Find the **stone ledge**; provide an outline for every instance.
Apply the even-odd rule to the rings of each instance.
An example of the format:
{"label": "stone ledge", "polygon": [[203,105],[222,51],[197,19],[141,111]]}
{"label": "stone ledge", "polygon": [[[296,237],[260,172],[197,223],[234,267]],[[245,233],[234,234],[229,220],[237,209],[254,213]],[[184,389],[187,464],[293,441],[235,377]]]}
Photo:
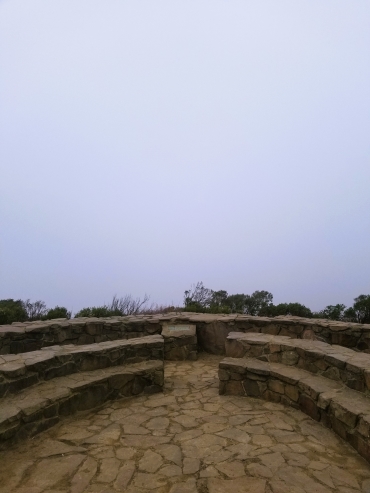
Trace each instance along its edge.
{"label": "stone ledge", "polygon": [[94,370],[149,360],[164,360],[164,340],[159,334],[135,339],[110,341],[96,344],[78,346],[70,345],[49,347],[37,351],[12,355],[5,355],[0,358],[0,397],[13,393],[42,381],[64,376],[82,371]]}
{"label": "stone ledge", "polygon": [[56,377],[60,377],[81,371],[94,370],[127,364],[137,363],[148,360],[163,360],[164,354],[163,338],[159,335],[133,339],[112,341],[80,346],[67,345],[63,346],[53,346],[36,351],[14,355],[5,355],[0,358],[0,398],[45,380],[49,380]]}
{"label": "stone ledge", "polygon": [[250,332],[260,332],[277,335],[286,335],[297,338],[308,339],[317,339],[333,344],[355,348],[362,351],[370,352],[370,325],[317,319],[308,319],[297,317],[278,317],[272,318],[235,314],[226,315],[218,314],[204,314],[185,312],[174,312],[166,314],[100,318],[77,318],[69,320],[62,319],[21,323],[0,326],[0,354],[13,354],[31,351],[57,344],[87,344],[119,339],[125,339],[156,334],[160,334],[163,322],[175,323],[196,324],[197,330],[198,344],[205,350],[214,354],[224,354],[224,345],[226,337],[231,331]]}
{"label": "stone ledge", "polygon": [[33,436],[59,422],[61,418],[79,411],[83,411],[95,408],[108,400],[138,395],[143,392],[147,393],[162,392],[164,380],[164,372],[163,361],[155,361],[151,360],[126,366],[118,366],[102,370],[88,371],[41,383],[31,388],[23,390],[16,395],[2,399],[0,410],[0,448],[4,449],[16,440]]}
{"label": "stone ledge", "polygon": [[285,404],[301,410],[315,420],[321,422],[327,427],[333,429],[338,435],[349,443],[361,455],[370,463],[370,399],[363,394],[347,387],[341,382],[337,382],[296,367],[288,367],[280,363],[271,363],[251,358],[231,358],[227,357],[219,363],[219,394],[238,395],[259,397],[269,401]]}
{"label": "stone ledge", "polygon": [[256,333],[247,333],[231,332],[227,338],[225,344],[226,356],[237,358],[250,357],[284,364],[290,366],[295,366],[330,379],[342,382],[348,387],[370,395],[370,354],[360,353],[341,346],[333,346],[323,342],[300,339],[293,339],[286,336],[278,336]]}

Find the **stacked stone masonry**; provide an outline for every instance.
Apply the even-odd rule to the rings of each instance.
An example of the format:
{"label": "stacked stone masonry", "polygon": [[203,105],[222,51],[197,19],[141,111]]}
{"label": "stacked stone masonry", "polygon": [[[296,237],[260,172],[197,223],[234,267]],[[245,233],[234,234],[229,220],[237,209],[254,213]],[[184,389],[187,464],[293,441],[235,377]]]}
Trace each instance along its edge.
{"label": "stacked stone masonry", "polygon": [[164,339],[164,359],[173,361],[178,360],[182,361],[187,360],[191,360],[193,361],[197,359],[197,345],[196,326],[194,325],[174,324],[163,324],[162,335]]}
{"label": "stacked stone masonry", "polygon": [[265,334],[249,334],[230,333],[225,344],[226,356],[236,358],[246,357],[259,359],[275,363],[282,363],[289,366],[295,366],[330,379],[343,382],[348,387],[370,395],[370,354],[357,352],[347,348],[316,341],[293,339],[286,336],[272,336]]}
{"label": "stacked stone masonry", "polygon": [[149,393],[160,392],[163,388],[163,377],[164,339],[160,334],[136,339],[113,341],[81,346],[54,346],[37,351],[10,355],[0,356],[0,446],[5,447],[18,439],[34,435],[58,423],[61,417],[83,410],[96,408],[109,400],[137,395],[143,392]]}
{"label": "stacked stone masonry", "polygon": [[[321,422],[353,446],[366,460],[370,461],[370,400],[367,394],[366,373],[370,368],[370,356],[357,353],[348,349],[334,348],[320,342],[295,340],[258,334],[240,334],[232,333],[226,344],[226,353],[238,357],[227,357],[219,364],[219,390],[220,394],[260,397],[272,402],[281,403],[301,410],[315,420]],[[353,385],[356,375],[363,384],[359,385],[361,392],[348,387]]]}
{"label": "stacked stone masonry", "polygon": [[161,333],[163,324],[169,323],[182,324],[196,324],[197,330],[198,346],[209,353],[216,354],[224,354],[226,337],[231,331],[248,332],[259,332],[274,335],[283,335],[295,338],[319,340],[332,344],[336,344],[366,352],[370,352],[370,325],[349,323],[315,319],[306,319],[298,317],[283,317],[267,318],[236,314],[229,315],[200,314],[184,312],[176,312],[163,315],[149,315],[105,318],[77,318],[69,320],[61,319],[41,322],[17,323],[0,326],[0,354],[14,354],[36,350],[53,345],[70,344],[82,345],[120,339],[128,339]]}
{"label": "stacked stone masonry", "polygon": [[32,352],[22,353],[15,355],[0,355],[0,397],[13,393],[42,381],[51,379],[82,371],[91,371],[114,366],[125,365],[150,360],[158,360],[163,361],[164,355],[164,345],[162,336],[155,335],[137,339],[111,341],[102,343],[78,346],[71,345],[59,346],[53,346]]}

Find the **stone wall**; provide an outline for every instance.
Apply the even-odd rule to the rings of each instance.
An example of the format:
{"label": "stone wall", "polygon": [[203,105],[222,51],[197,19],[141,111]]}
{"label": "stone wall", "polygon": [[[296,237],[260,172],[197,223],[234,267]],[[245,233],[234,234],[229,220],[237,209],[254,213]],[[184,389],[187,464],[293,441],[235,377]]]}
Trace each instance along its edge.
{"label": "stone wall", "polygon": [[73,414],[78,411],[84,411],[94,409],[108,401],[138,395],[142,393],[154,393],[163,391],[164,376],[163,361],[151,360],[126,366],[117,366],[91,372],[83,372],[50,380],[23,390],[17,395],[11,395],[1,401],[0,408],[0,449],[6,449],[14,442],[34,435],[55,425],[65,416]]}
{"label": "stone wall", "polygon": [[341,382],[331,380],[295,367],[288,367],[278,363],[271,363],[254,359],[234,358],[226,358],[219,364],[219,392],[223,395],[236,395],[262,398],[272,402],[281,403],[299,409],[313,419],[320,422],[325,426],[331,429],[356,449],[370,463],[370,400],[366,395],[348,388]]}
{"label": "stone wall", "polygon": [[164,341],[162,336],[155,335],[146,337],[127,340],[119,340],[80,346],[67,345],[63,346],[53,346],[36,351],[23,353],[16,355],[6,355],[0,356],[0,398],[39,383],[45,381],[79,372],[93,371],[100,369],[152,360],[164,361]]}
{"label": "stone wall", "polygon": [[164,323],[176,323],[195,324],[197,329],[198,348],[214,354],[224,354],[225,350],[224,346],[227,335],[232,331],[247,332],[258,332],[276,335],[285,335],[296,338],[319,340],[332,344],[336,344],[370,353],[370,325],[339,322],[315,319],[306,319],[298,317],[279,317],[271,318],[242,315],[219,315],[182,312],[163,315],[156,315],[101,318],[79,318],[68,320],[62,319],[42,322],[16,323],[6,326],[0,326],[0,354],[15,354],[28,351],[32,351],[57,344],[87,344],[119,339],[125,339],[156,334],[160,334]]}

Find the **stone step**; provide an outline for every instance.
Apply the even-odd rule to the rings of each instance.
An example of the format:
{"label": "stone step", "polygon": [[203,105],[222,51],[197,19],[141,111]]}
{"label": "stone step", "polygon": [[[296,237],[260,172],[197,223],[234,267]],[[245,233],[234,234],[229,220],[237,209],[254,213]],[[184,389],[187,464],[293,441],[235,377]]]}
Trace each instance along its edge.
{"label": "stone step", "polygon": [[0,398],[36,384],[42,381],[64,376],[78,372],[94,370],[139,362],[147,360],[164,360],[164,341],[162,336],[157,335],[132,339],[118,340],[79,346],[72,345],[58,346],[53,346],[39,350],[15,355],[0,355]]}
{"label": "stone step", "polygon": [[152,360],[124,366],[118,366],[92,371],[86,371],[40,383],[30,388],[22,390],[16,395],[12,395],[2,399],[0,409],[0,448],[6,448],[16,440],[32,436],[58,423],[62,417],[78,412],[95,408],[108,400],[118,399],[124,397],[135,396],[143,392],[148,393],[161,392],[163,388],[164,374],[164,368],[163,361]]}
{"label": "stone step", "polygon": [[263,398],[269,401],[282,403],[301,410],[315,420],[321,422],[327,427],[331,428],[340,436],[348,442],[366,459],[370,462],[370,399],[364,394],[348,388],[341,382],[331,380],[320,375],[314,374],[300,368],[290,367],[280,363],[272,363],[251,358],[233,358],[227,357],[219,363],[219,390],[220,394],[240,395]]}
{"label": "stone step", "polygon": [[295,339],[288,337],[257,333],[249,333],[231,332],[227,338],[225,345],[226,356],[237,358],[252,357],[273,362],[282,363],[289,366],[296,366],[303,369],[343,383],[351,389],[370,394],[370,354],[358,352],[342,346],[332,345],[319,341],[300,339]]}

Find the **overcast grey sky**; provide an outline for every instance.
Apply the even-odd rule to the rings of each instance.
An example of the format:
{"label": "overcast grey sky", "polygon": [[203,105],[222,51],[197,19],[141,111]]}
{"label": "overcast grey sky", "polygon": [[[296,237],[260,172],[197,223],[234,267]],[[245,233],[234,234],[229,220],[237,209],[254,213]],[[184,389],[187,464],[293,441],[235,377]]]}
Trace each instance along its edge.
{"label": "overcast grey sky", "polygon": [[150,295],[153,302],[181,304],[184,290],[199,280],[211,289],[250,293],[261,288],[273,292],[275,302],[300,302],[316,310],[333,303],[351,304],[355,295],[370,293],[370,2],[366,0],[261,0],[118,0],[0,0],[0,226],[0,298],[43,299],[48,306],[63,305],[73,310],[110,301],[113,294]]}

